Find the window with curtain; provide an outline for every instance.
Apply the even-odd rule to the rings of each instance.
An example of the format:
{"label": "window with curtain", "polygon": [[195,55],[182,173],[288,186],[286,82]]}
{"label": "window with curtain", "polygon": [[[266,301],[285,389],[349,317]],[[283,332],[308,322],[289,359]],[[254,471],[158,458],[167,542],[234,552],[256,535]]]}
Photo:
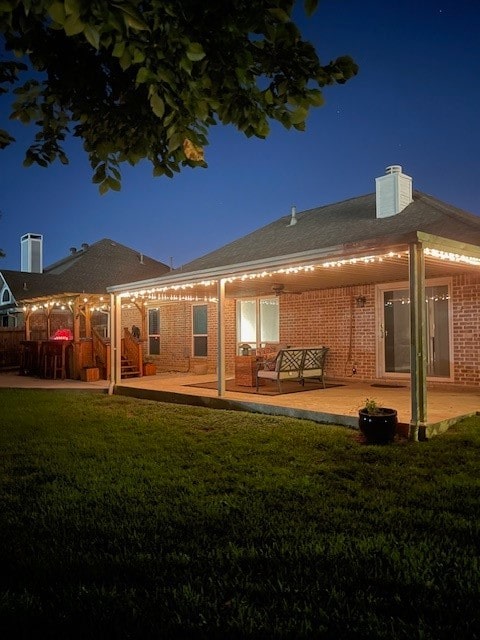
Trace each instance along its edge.
{"label": "window with curtain", "polygon": [[193,305],[192,310],[193,355],[196,357],[206,357],[208,353],[208,305]]}
{"label": "window with curtain", "polygon": [[148,351],[149,355],[160,355],[160,310],[157,308],[148,309]]}

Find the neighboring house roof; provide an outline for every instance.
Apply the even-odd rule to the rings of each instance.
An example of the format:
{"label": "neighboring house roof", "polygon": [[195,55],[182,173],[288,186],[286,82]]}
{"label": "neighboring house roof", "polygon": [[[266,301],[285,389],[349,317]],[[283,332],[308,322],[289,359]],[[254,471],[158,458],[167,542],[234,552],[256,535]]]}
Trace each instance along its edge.
{"label": "neighboring house roof", "polygon": [[62,286],[57,277],[49,276],[42,274],[8,270],[2,270],[1,274],[13,297],[10,306],[15,306],[15,301],[19,302],[24,299],[33,298],[56,293],[62,290]]}
{"label": "neighboring house roof", "polygon": [[382,246],[395,237],[402,237],[421,231],[454,240],[480,245],[480,218],[418,191],[413,191],[413,202],[398,214],[385,218],[376,219],[376,197],[375,193],[308,210],[297,214],[297,224],[289,226],[291,216],[285,216],[247,235],[184,265],[173,273],[186,273],[212,269],[266,259],[362,242],[375,242]]}
{"label": "neighboring house roof", "polygon": [[107,286],[121,283],[130,280],[142,280],[160,276],[171,271],[167,265],[112,240],[106,238],[89,245],[83,245],[82,249],[47,267],[42,274],[7,270],[0,272],[16,301],[18,302],[39,297],[65,293],[78,293],[101,294],[106,293]]}

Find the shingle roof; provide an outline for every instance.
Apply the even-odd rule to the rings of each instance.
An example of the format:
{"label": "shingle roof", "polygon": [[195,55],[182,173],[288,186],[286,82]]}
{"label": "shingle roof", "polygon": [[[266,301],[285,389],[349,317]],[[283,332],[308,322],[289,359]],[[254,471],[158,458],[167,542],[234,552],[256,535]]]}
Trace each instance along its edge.
{"label": "shingle roof", "polygon": [[45,295],[49,295],[57,293],[62,290],[61,284],[57,276],[45,276],[44,274],[7,270],[3,270],[1,273],[16,301]]}
{"label": "shingle roof", "polygon": [[376,219],[376,197],[374,193],[297,213],[297,224],[289,226],[290,216],[285,216],[249,234],[182,266],[177,272],[187,273],[192,271],[212,269],[230,265],[295,254],[304,251],[317,250],[368,241],[386,241],[389,237],[400,236],[420,231],[459,241],[480,245],[480,218],[418,191],[413,192],[413,202],[398,214],[387,218]]}
{"label": "shingle roof", "polygon": [[106,293],[107,286],[121,283],[127,281],[142,280],[161,276],[170,271],[168,266],[110,239],[103,239],[92,244],[45,268],[42,274],[6,270],[1,272],[17,302],[41,296],[65,293],[82,293],[99,294]]}

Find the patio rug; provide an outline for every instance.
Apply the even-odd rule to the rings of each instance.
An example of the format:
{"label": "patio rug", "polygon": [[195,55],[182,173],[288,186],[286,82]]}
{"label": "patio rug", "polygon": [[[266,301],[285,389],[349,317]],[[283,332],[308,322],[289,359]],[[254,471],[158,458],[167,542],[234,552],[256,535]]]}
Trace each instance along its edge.
{"label": "patio rug", "polygon": [[[235,384],[235,379],[226,380],[226,389],[227,391],[272,396],[316,390],[323,390],[323,385],[318,382],[305,382],[304,386],[295,381],[288,380],[282,381],[282,391],[280,394],[276,383],[259,386],[258,394],[255,387],[240,386]],[[217,389],[217,381],[212,382],[199,383],[184,385],[190,387],[194,387],[210,389]],[[326,388],[342,387],[346,385],[340,384],[332,384],[326,383]]]}

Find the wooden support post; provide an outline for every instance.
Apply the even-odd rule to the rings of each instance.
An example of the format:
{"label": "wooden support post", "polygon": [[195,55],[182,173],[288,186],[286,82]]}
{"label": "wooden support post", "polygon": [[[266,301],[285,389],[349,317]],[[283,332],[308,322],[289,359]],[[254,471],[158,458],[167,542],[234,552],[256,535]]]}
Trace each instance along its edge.
{"label": "wooden support post", "polygon": [[80,331],[80,307],[78,295],[74,300],[72,314],[73,312],[73,368],[72,377],[75,379],[80,379],[82,367],[81,356]]}

